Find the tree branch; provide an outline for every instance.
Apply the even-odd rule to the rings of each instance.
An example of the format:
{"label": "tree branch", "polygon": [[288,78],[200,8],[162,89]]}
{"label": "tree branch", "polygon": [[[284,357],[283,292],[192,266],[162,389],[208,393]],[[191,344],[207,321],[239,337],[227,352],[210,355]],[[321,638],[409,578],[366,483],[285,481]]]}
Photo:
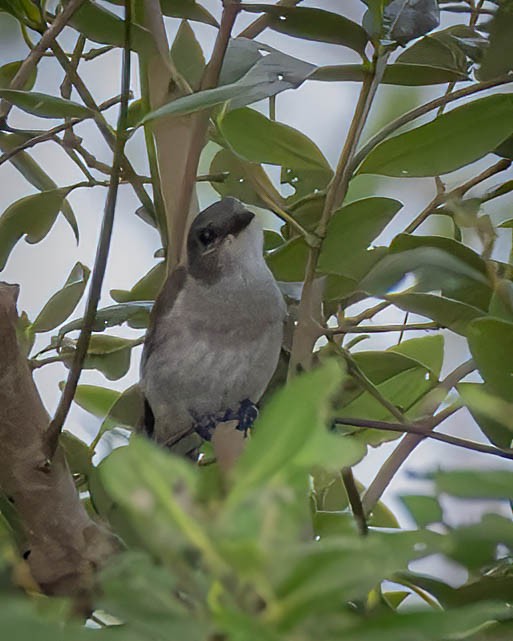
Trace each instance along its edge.
{"label": "tree branch", "polygon": [[32,379],[26,358],[19,349],[16,333],[18,319],[16,310],[17,286],[0,283],[0,405],[2,409],[0,413],[0,487],[12,504],[21,522],[26,541],[19,542],[21,551],[26,558],[33,578],[45,593],[79,597],[87,608],[85,601],[93,585],[96,570],[105,564],[119,546],[114,536],[91,520],[80,500],[62,450],[58,447],[51,466],[47,461],[44,437],[49,418]]}
{"label": "tree branch", "polygon": [[126,131],[130,83],[131,0],[125,0],[125,42],[123,54],[122,73],[122,95],[115,142],[113,164],[98,247],[91,279],[91,283],[82,328],[78,339],[73,361],[58,407],[46,433],[46,440],[50,459],[52,458],[58,444],[59,436],[72,403],[76,390],[86,355],[100,297],[110,247],[124,146],[126,141]]}

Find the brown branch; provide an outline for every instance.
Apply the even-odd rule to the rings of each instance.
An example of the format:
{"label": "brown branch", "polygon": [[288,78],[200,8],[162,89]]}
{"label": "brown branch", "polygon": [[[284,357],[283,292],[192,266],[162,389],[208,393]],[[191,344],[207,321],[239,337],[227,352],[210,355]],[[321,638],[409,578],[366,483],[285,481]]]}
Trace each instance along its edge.
{"label": "brown branch", "polygon": [[446,434],[432,431],[430,426],[424,426],[420,424],[409,424],[393,423],[368,419],[348,418],[337,417],[333,422],[339,425],[353,426],[368,429],[372,429],[417,435],[421,437],[421,439],[428,438],[473,451],[490,454],[502,458],[513,460],[513,449],[509,448],[500,448],[476,442]]}
{"label": "brown branch", "polygon": [[320,334],[330,336],[341,334],[368,333],[376,333],[399,332],[410,331],[433,330],[441,329],[441,327],[438,323],[432,322],[427,322],[425,323],[419,323],[388,325],[362,326],[353,326],[349,324],[334,328],[326,328],[320,331]]}
{"label": "brown branch", "polygon": [[[62,11],[56,18],[53,23],[43,34],[40,40],[23,62],[8,87],[14,90],[23,89],[32,72],[44,54],[47,48],[51,46],[55,39],[66,26],[68,22],[84,1],[85,0],[70,0],[64,7]],[[0,120],[7,118],[12,106],[6,99],[0,102]]]}
{"label": "brown branch", "polygon": [[[407,434],[387,459],[368,488],[364,497],[363,502],[366,514],[370,513],[378,501],[396,473],[407,458],[427,435]],[[432,417],[443,400],[440,396],[440,392],[448,392],[462,379],[475,369],[475,363],[470,360],[463,363],[452,371],[432,392],[429,396],[428,401],[422,413],[432,419],[427,419],[424,424],[427,432],[428,426],[432,430],[448,416],[442,413],[436,417]]]}
{"label": "brown branch", "polygon": [[46,594],[74,596],[85,600],[93,585],[95,572],[106,563],[119,547],[115,538],[90,518],[80,500],[62,450],[58,448],[51,466],[47,462],[44,437],[49,418],[32,379],[26,358],[20,350],[16,334],[18,319],[16,310],[17,286],[0,283],[0,405],[2,409],[0,413],[0,487],[12,504],[21,522],[25,540],[19,542],[20,550],[26,558],[33,578]]}
{"label": "brown branch", "polygon": [[361,535],[365,537],[368,533],[368,527],[366,518],[361,499],[351,468],[346,467],[341,470],[342,479],[349,501],[355,522]]}
{"label": "brown branch", "polygon": [[113,164],[98,247],[91,279],[91,283],[81,331],[77,343],[72,365],[61,397],[53,419],[48,428],[46,436],[49,459],[52,458],[57,447],[60,434],[73,400],[86,356],[99,302],[111,241],[123,153],[126,140],[126,131],[130,85],[131,0],[125,0],[125,14],[124,25],[125,45],[123,50],[121,103],[115,142]]}

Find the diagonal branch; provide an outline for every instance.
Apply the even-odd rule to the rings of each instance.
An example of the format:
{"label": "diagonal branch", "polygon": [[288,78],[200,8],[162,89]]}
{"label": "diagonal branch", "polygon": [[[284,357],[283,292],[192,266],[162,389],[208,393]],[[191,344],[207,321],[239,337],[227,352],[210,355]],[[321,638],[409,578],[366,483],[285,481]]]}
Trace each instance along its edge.
{"label": "diagonal branch", "polygon": [[53,457],[58,444],[58,439],[74,397],[86,355],[100,297],[111,241],[123,152],[126,140],[126,131],[128,112],[128,104],[130,89],[130,49],[131,27],[131,0],[125,0],[125,42],[123,56],[121,102],[117,128],[112,171],[100,236],[82,328],[77,344],[73,362],[58,406],[53,419],[48,428],[46,435],[49,458]]}

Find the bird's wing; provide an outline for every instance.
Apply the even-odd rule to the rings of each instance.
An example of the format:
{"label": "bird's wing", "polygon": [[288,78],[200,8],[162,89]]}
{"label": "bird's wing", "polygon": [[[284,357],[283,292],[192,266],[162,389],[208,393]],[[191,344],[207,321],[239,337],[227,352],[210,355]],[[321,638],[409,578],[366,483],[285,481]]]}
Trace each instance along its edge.
{"label": "bird's wing", "polygon": [[177,266],[169,275],[158,295],[156,299],[150,315],[149,323],[145,339],[142,357],[141,370],[144,375],[144,368],[150,354],[155,346],[159,320],[163,318],[172,308],[178,296],[184,285],[187,275],[187,269],[183,266]]}
{"label": "bird's wing", "polygon": [[[165,282],[155,301],[150,317],[149,323],[145,339],[141,363],[141,373],[144,378],[146,364],[151,353],[155,346],[159,319],[162,319],[172,308],[175,301],[185,282],[187,275],[187,271],[185,267],[179,266],[172,271]],[[153,436],[155,425],[155,419],[153,411],[147,399],[144,397],[144,411],[140,421],[139,430],[145,432],[150,438]]]}

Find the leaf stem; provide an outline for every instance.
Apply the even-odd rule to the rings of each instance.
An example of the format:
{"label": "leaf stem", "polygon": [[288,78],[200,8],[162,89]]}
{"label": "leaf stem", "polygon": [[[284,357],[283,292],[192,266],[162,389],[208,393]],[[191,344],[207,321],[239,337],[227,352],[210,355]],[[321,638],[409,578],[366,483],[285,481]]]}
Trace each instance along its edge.
{"label": "leaf stem", "polygon": [[82,328],[78,339],[73,361],[67,380],[56,411],[45,435],[45,442],[48,452],[48,459],[52,459],[58,444],[59,437],[74,397],[87,351],[99,301],[109,252],[114,220],[124,146],[126,141],[126,133],[130,87],[131,12],[131,0],[125,0],[124,41],[122,72],[122,96],[115,140],[114,149],[113,165],[109,189],[107,196],[104,215],[91,281]]}

